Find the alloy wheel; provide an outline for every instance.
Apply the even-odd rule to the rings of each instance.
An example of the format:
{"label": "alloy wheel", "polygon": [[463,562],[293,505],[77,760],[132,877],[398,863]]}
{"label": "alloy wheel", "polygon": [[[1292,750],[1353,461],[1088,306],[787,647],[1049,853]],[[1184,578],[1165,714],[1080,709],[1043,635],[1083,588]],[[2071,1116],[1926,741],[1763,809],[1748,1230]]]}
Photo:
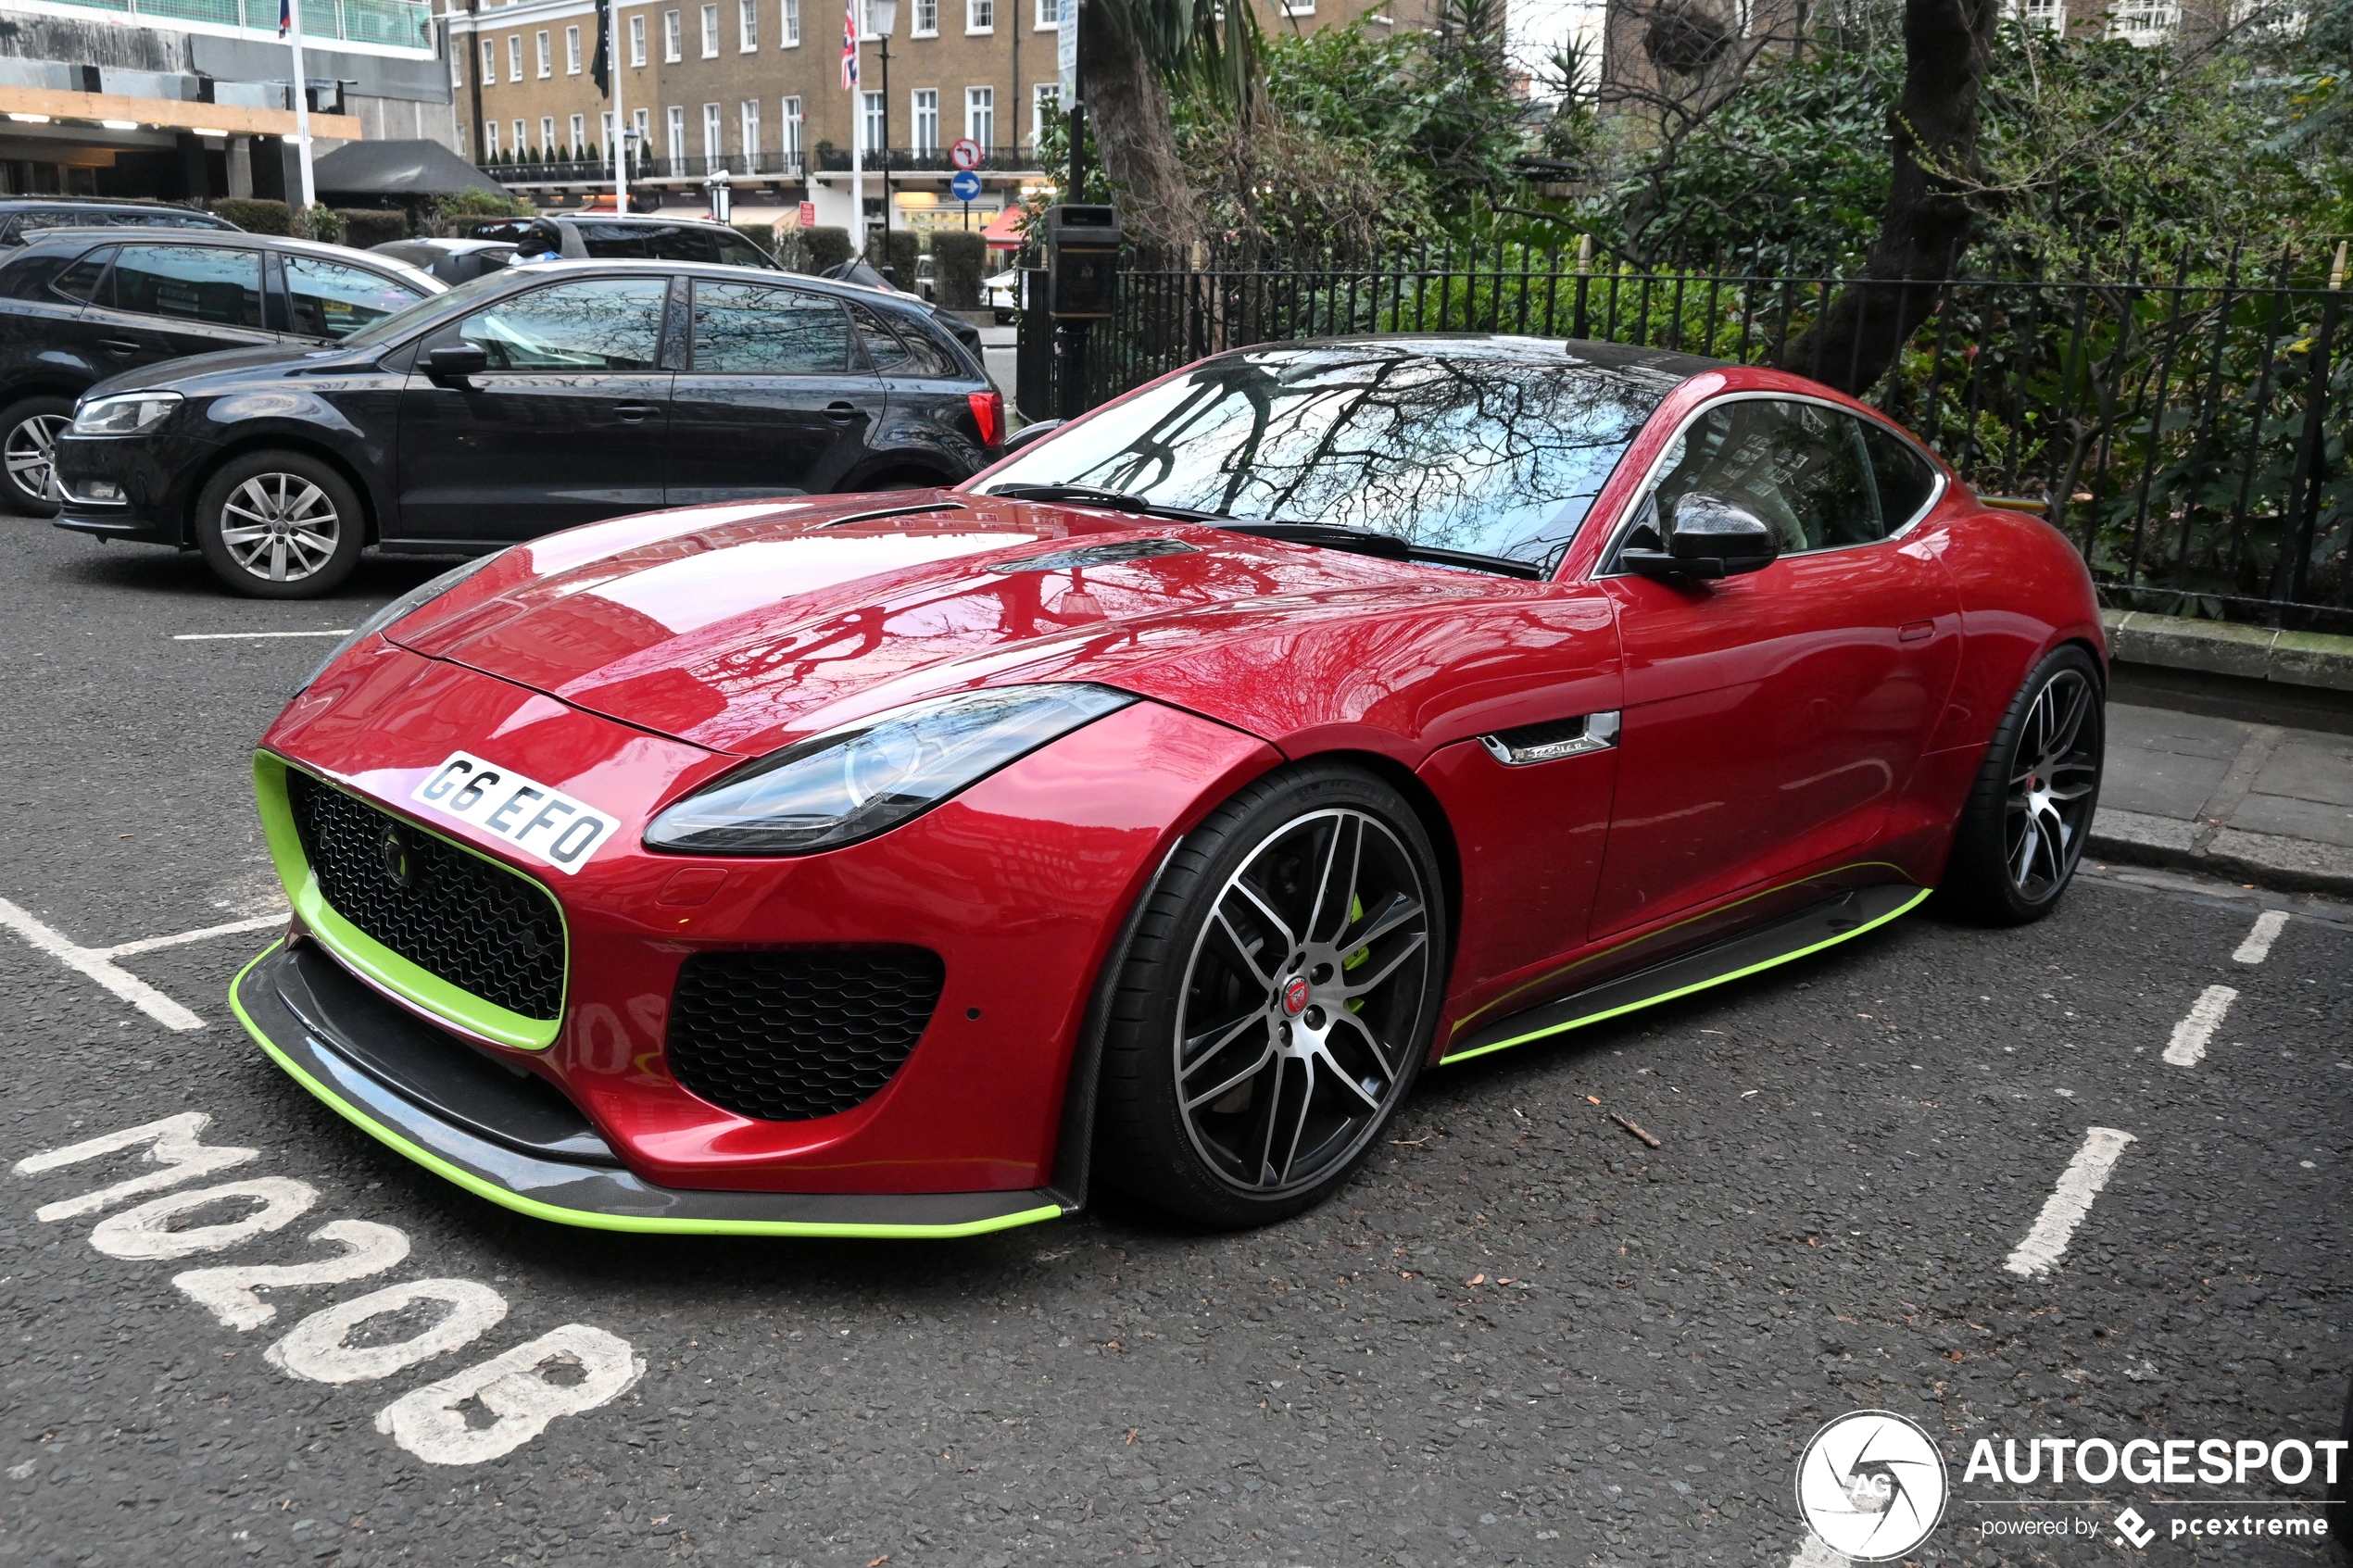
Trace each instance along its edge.
{"label": "alloy wheel", "polygon": [[8,481],[22,496],[33,501],[54,501],[54,461],[57,438],[70,421],[70,415],[37,414],[24,420],[9,430],[0,449]]}
{"label": "alloy wheel", "polygon": [[2063,668],[2037,693],[2022,723],[2011,771],[2005,822],[2006,864],[2010,882],[2020,897],[2032,903],[2047,899],[2066,882],[2081,853],[2100,776],[2099,726],[2088,721],[2098,701],[2091,681],[2080,671]]}
{"label": "alloy wheel", "polygon": [[274,582],[300,581],[316,573],[333,560],[341,538],[342,521],[332,500],[319,485],[295,472],[275,471],[258,474],[238,484],[223,505],[220,538],[237,566],[256,577]]}
{"label": "alloy wheel", "polygon": [[1386,823],[1361,809],[1331,809],[1303,814],[1262,840],[1220,890],[1192,943],[1172,1044],[1178,1106],[1194,1149],[1226,1185],[1261,1197],[1304,1188],[1346,1162],[1382,1123],[1414,1066],[1410,1059],[1431,975],[1430,897],[1412,855]]}

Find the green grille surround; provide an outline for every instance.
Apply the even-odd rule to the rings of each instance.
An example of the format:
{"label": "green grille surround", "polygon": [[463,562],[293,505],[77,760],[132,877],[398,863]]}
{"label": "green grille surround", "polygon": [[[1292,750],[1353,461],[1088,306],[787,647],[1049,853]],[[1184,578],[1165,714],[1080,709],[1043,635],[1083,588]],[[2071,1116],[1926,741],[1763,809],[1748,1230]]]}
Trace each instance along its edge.
{"label": "green grille surround", "polygon": [[[402,956],[355,925],[326,900],[306,855],[288,798],[285,775],[296,766],[271,752],[257,751],[253,766],[258,805],[272,861],[296,912],[320,944],[359,976],[453,1027],[494,1044],[524,1050],[547,1049],[560,1034],[562,1007],[552,1019],[535,1018],[510,1010],[456,985]],[[544,884],[510,865],[403,815],[403,824],[533,885],[549,900],[564,931],[566,993],[569,985],[569,930],[560,900]],[[312,770],[299,769],[324,787],[341,790],[342,786]],[[382,802],[365,800],[371,808],[392,815]]]}

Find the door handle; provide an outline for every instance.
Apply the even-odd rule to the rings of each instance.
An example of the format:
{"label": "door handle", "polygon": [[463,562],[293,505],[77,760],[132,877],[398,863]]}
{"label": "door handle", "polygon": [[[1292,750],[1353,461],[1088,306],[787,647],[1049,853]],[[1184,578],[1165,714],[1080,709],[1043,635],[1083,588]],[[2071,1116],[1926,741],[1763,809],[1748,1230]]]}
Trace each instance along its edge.
{"label": "door handle", "polygon": [[119,339],[100,340],[100,346],[111,354],[126,355],[137,352],[140,345],[133,341]]}
{"label": "door handle", "polygon": [[854,404],[847,400],[837,400],[827,405],[824,410],[826,418],[833,422],[843,424],[853,422],[862,417],[862,411]]}
{"label": "door handle", "polygon": [[648,404],[623,404],[615,407],[614,412],[624,422],[638,422],[659,412],[659,407]]}
{"label": "door handle", "polygon": [[1934,624],[1932,621],[1922,621],[1905,624],[1898,630],[1899,641],[1911,642],[1929,639],[1933,635]]}

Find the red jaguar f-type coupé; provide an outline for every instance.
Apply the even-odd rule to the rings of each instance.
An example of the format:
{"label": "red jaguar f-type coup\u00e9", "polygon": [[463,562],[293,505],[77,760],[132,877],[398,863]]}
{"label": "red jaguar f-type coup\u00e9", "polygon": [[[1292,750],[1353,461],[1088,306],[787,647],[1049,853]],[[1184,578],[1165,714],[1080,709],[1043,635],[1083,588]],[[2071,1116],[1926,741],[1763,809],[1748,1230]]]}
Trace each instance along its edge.
{"label": "red jaguar f-type coup\u00e9", "polygon": [[1340,1184],[1428,1066],[1529,1043],[1860,935],[1930,896],[1992,922],[2036,919],[2061,897],[2081,855],[2100,781],[2105,646],[2084,563],[2040,518],[1983,503],[1909,435],[1859,404],[1787,374],[1589,344],[1450,336],[1277,344],[1203,360],[1029,442],[959,490],[707,507],[630,517],[515,545],[387,606],[328,661],[269,731],[255,759],[260,810],[296,917],[233,987],[239,1015],[284,1070],[371,1135],[485,1198],[547,1219],[623,1230],[929,1236],[972,1233],[1063,1214],[1101,1179],[1198,1223],[1258,1224],[1309,1206]]}

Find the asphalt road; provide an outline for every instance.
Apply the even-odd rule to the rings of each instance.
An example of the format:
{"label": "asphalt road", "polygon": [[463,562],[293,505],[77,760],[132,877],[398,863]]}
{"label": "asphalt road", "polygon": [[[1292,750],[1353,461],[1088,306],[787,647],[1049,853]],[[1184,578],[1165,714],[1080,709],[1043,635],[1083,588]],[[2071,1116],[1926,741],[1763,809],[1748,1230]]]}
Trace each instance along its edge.
{"label": "asphalt road", "polygon": [[[115,960],[205,1025],[173,1031],[22,935],[0,930],[0,997],[12,1083],[0,1106],[0,1164],[172,1116],[208,1115],[203,1141],[258,1151],[208,1181],[269,1182],[300,1218],[234,1246],[171,1260],[171,1231],[95,1227],[133,1202],[44,1222],[35,1210],[152,1170],[123,1153],[0,1179],[0,1562],[86,1563],[697,1562],[733,1563],[1790,1563],[1806,1540],[1792,1488],[1800,1449],[1825,1420],[1871,1406],[1917,1419],[1943,1447],[1955,1498],[1916,1562],[2104,1562],[2145,1555],[2110,1540],[2126,1501],[2163,1532],[2194,1497],[2309,1519],[2312,1483],[2043,1489],[1962,1477],[1978,1437],[2318,1438],[2333,1435],[2353,1370],[2347,1109],[2353,1097],[2353,911],[2145,873],[2086,879],[2045,925],[1988,934],[1923,912],[1819,958],[1578,1035],[1432,1074],[1340,1201],[1255,1236],[1192,1236],[1125,1209],[950,1245],[655,1240],[558,1229],[482,1203],[376,1146],[283,1078],[230,1020],[223,993],[266,932],[201,938]],[[264,917],[278,904],[249,802],[249,744],[332,638],[176,641],[180,633],[344,628],[435,566],[371,560],[338,600],[271,606],[219,595],[196,561],[8,522],[0,622],[6,662],[0,896],[82,950]],[[619,1337],[646,1370],[630,1389],[482,1463],[428,1463],[375,1424],[396,1399],[569,1323]],[[313,1381],[269,1348],[317,1308],[424,1276],[472,1282],[472,1341],[375,1380]],[[315,1262],[333,1221],[388,1226],[408,1258],[377,1277],[268,1291],[272,1321],[241,1331],[172,1282],[190,1268]],[[2047,1275],[2005,1270],[2094,1127],[2132,1136]],[[2160,1536],[2148,1559],[2316,1562],[2310,1541]],[[2194,1067],[2162,1060],[2178,1025],[2210,985],[2237,993]],[[1989,1521],[2081,1517],[2095,1535],[1987,1538]],[[459,1390],[444,1436],[499,1430],[497,1402]],[[428,1305],[363,1324],[355,1347],[433,1332]],[[2260,963],[2233,959],[2263,906],[2293,911]],[[218,1225],[248,1210],[232,1203],[179,1222]],[[1657,1135],[1654,1151],[1607,1118],[1616,1110]]]}

